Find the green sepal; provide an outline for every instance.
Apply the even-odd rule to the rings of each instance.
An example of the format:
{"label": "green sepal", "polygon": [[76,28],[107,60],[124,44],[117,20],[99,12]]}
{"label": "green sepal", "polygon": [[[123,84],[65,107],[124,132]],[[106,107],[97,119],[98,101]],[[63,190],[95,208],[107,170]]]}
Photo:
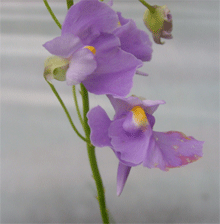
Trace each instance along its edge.
{"label": "green sepal", "polygon": [[150,12],[150,10],[148,9],[145,11],[143,19],[145,24],[150,31],[155,34],[159,32],[163,27],[164,21],[165,20],[164,15],[164,8],[167,6],[160,6],[154,5],[156,6],[152,6],[156,9],[154,13]]}
{"label": "green sepal", "polygon": [[66,72],[69,66],[69,61],[66,59],[56,56],[51,56],[46,59],[44,65],[45,67],[44,72],[44,76],[47,81],[52,81],[50,80],[55,79],[59,81],[65,81],[66,79]]}

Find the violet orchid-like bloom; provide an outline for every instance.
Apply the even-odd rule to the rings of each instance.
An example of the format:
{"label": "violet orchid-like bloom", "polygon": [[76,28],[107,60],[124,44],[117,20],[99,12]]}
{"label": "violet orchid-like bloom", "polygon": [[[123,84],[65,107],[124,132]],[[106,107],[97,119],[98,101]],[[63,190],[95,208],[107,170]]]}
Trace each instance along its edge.
{"label": "violet orchid-like bloom", "polygon": [[105,111],[99,106],[96,107],[90,110],[87,115],[89,125],[91,129],[91,143],[98,147],[110,146],[119,160],[117,179],[117,196],[121,194],[130,171],[131,167],[143,164],[144,167],[153,168],[158,168],[164,171],[168,171],[171,168],[180,167],[197,160],[203,156],[202,147],[204,142],[198,141],[191,136],[187,136],[181,132],[176,131],[162,132],[153,131],[153,128],[155,121],[153,114],[160,104],[164,104],[166,102],[160,100],[156,101],[146,100],[133,96],[126,98],[115,98],[111,96],[108,96],[116,112],[113,120],[111,121]]}
{"label": "violet orchid-like bloom", "polygon": [[[82,0],[70,8],[62,26],[61,36],[47,42],[43,45],[51,54],[59,56],[46,61],[50,63],[45,65],[45,77],[54,78],[60,81],[66,79],[67,85],[75,85],[81,83],[91,92],[95,94],[110,94],[118,96],[126,96],[132,87],[133,83],[133,77],[137,70],[143,65],[142,61],[150,60],[152,51],[150,42],[147,35],[142,31],[138,30],[135,24],[125,26],[129,21],[122,22],[123,18],[118,14],[108,5],[97,0]],[[137,38],[137,43],[129,37],[126,38],[126,34],[133,33],[133,37]],[[53,61],[58,62],[57,66],[52,65]],[[118,27],[121,20],[121,25]],[[62,74],[58,75],[60,71]]]}

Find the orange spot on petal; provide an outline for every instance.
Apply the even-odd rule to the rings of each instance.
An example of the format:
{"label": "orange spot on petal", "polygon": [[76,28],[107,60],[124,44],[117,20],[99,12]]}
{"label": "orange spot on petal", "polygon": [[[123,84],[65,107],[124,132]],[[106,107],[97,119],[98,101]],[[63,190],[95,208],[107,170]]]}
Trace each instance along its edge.
{"label": "orange spot on petal", "polygon": [[149,124],[149,123],[144,110],[139,106],[135,106],[131,111],[133,112],[133,116],[134,120],[136,123],[137,124],[140,126],[145,126]]}
{"label": "orange spot on petal", "polygon": [[94,55],[96,54],[96,50],[95,47],[91,46],[87,46],[83,47],[86,48],[90,50]]}

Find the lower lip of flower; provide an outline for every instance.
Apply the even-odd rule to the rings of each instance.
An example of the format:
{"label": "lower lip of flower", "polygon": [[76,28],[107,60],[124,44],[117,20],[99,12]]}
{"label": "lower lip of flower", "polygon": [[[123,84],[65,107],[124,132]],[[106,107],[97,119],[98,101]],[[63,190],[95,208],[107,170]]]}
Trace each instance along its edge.
{"label": "lower lip of flower", "polygon": [[91,46],[87,46],[83,47],[86,48],[90,50],[94,55],[96,54],[96,50],[95,47]]}

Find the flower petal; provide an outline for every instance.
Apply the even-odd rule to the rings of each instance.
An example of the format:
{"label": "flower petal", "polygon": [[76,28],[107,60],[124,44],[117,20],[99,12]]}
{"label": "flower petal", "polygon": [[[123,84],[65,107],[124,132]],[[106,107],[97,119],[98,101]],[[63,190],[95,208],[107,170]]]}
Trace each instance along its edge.
{"label": "flower petal", "polygon": [[133,83],[133,77],[137,68],[142,66],[142,61],[138,59],[131,54],[124,51],[119,48],[120,43],[118,38],[111,34],[101,34],[91,45],[96,48],[96,54],[97,68],[92,75],[87,78],[83,83],[87,89],[89,91],[93,93],[98,95],[103,94],[110,94],[118,96],[126,96],[130,91],[132,87]]}
{"label": "flower petal", "polygon": [[111,144],[110,139],[108,135],[108,129],[110,125],[111,121],[106,113],[102,107],[98,106],[92,109],[87,113],[88,123],[90,127],[91,131],[91,135],[90,136],[92,144],[98,147],[110,146],[111,148]]}
{"label": "flower petal", "polygon": [[143,61],[147,61],[151,60],[152,52],[152,44],[147,33],[137,28],[137,27],[134,21],[130,19],[126,19],[121,16],[121,13],[118,12],[118,15],[121,26],[115,29],[113,33],[120,38],[121,46],[122,50],[123,50],[132,54],[139,59]]}
{"label": "flower petal", "polygon": [[135,122],[133,118],[133,114],[131,110],[130,113],[129,111],[123,123],[123,125],[122,125],[124,130],[130,133],[134,133],[138,131],[140,128],[136,122]]}
{"label": "flower petal", "polygon": [[162,31],[161,37],[167,39],[172,39],[173,38],[172,34],[166,31]]}
{"label": "flower petal", "polygon": [[202,152],[202,147],[204,142],[198,141],[191,136],[187,136],[180,132],[174,131],[168,132],[153,132],[153,136],[150,143],[148,151],[144,160],[143,165],[149,168],[157,167],[161,169],[166,171],[170,168],[180,167],[188,164],[197,160],[202,157],[203,153]]}
{"label": "flower petal", "polygon": [[164,104],[167,103],[163,100],[142,100],[143,107],[146,113],[151,114],[152,114],[156,111],[160,104]]}
{"label": "flower petal", "polygon": [[79,38],[78,37],[71,34],[66,34],[55,38],[52,40],[47,42],[43,45],[51,54],[56,55],[61,57],[66,58],[70,57],[74,52],[83,47],[83,45]]}
{"label": "flower petal", "polygon": [[71,60],[69,65],[69,69],[67,71],[66,75],[66,79],[67,85],[75,85],[80,83],[88,77],[86,76],[88,76],[93,73],[97,66],[97,64],[93,54],[89,49],[83,48],[79,50],[71,56]]}
{"label": "flower petal", "polygon": [[119,197],[122,192],[128,176],[130,172],[131,168],[131,167],[125,165],[119,162],[118,170],[117,175],[117,197],[118,195]]}
{"label": "flower petal", "polygon": [[162,45],[166,42],[163,41],[162,43],[161,38],[161,32],[157,32],[159,33],[152,33],[153,38],[155,43],[159,44],[163,44]]}
{"label": "flower petal", "polygon": [[153,114],[156,110],[160,104],[164,104],[166,102],[162,100],[155,100],[157,101],[149,100],[143,100],[138,97],[134,96],[131,96],[127,98],[118,97],[114,97],[110,95],[107,95],[110,101],[114,108],[116,113],[115,114],[114,119],[117,119],[123,116],[135,106],[140,106],[144,109],[146,113],[151,114]]}
{"label": "flower petal", "polygon": [[105,3],[111,7],[113,6],[113,0],[109,0],[109,1]]}
{"label": "flower petal", "polygon": [[110,8],[107,4],[100,2],[97,0],[81,0],[81,1],[72,6],[69,10],[62,26],[62,34],[71,33],[78,36],[87,44],[96,37],[102,32],[111,32],[117,27],[118,19],[117,15],[114,10]]}
{"label": "flower petal", "polygon": [[141,105],[142,101],[137,97],[129,96],[131,97],[125,98],[118,97],[114,97],[111,95],[107,95],[112,105],[113,106],[116,113],[115,114],[114,119],[117,119],[122,117],[130,111],[134,106]]}
{"label": "flower petal", "polygon": [[111,139],[111,141],[112,147],[115,152],[116,155],[119,159],[121,161],[126,165],[131,166],[135,166],[141,164],[143,161],[144,156],[146,151],[148,147],[150,136],[151,138],[152,131],[150,127],[145,131],[140,130],[134,133],[130,133],[126,132],[123,128],[123,124],[126,118],[121,118],[123,119],[118,119],[112,122],[109,128],[108,134]]}
{"label": "flower petal", "polygon": [[101,62],[99,63],[102,63],[102,57],[107,56],[109,57],[111,55],[112,51],[116,51],[119,47],[120,49],[120,42],[119,38],[112,34],[107,33],[103,33],[93,41],[89,44],[95,47],[97,52],[97,60]]}

